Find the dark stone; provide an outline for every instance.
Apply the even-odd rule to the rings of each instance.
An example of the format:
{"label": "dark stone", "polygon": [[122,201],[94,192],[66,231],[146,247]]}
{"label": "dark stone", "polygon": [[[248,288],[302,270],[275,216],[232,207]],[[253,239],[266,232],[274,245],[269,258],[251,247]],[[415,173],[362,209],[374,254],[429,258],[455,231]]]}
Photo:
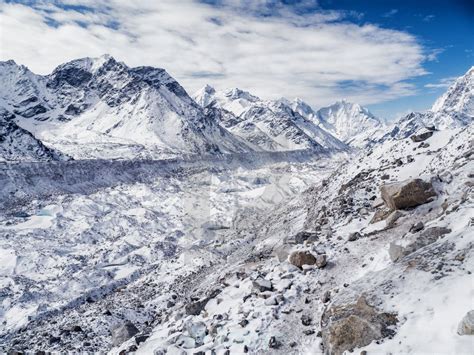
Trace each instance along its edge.
{"label": "dark stone", "polygon": [[412,135],[410,138],[413,142],[420,142],[424,141],[429,138],[433,135],[433,131],[429,131],[422,133],[417,135],[417,134]]}
{"label": "dark stone", "polygon": [[354,232],[349,235],[347,240],[351,242],[354,241],[355,241],[362,237],[362,235],[358,232]]}
{"label": "dark stone", "polygon": [[420,231],[424,229],[424,225],[423,222],[419,222],[415,224],[410,228],[410,232],[415,233]]}
{"label": "dark stone", "polygon": [[306,315],[302,315],[301,317],[301,321],[304,326],[308,326],[311,325],[312,322],[312,318],[310,316]]}
{"label": "dark stone", "polygon": [[49,343],[50,345],[58,343],[62,340],[61,339],[60,337],[51,336],[49,339]]}
{"label": "dark stone", "polygon": [[135,338],[135,342],[136,340],[137,345],[139,345],[147,340],[150,336],[150,334],[143,334],[141,335],[137,335]]}
{"label": "dark stone", "polygon": [[273,349],[277,349],[281,347],[282,343],[277,340],[275,336],[272,336],[269,341],[269,345],[268,343],[269,348]]}

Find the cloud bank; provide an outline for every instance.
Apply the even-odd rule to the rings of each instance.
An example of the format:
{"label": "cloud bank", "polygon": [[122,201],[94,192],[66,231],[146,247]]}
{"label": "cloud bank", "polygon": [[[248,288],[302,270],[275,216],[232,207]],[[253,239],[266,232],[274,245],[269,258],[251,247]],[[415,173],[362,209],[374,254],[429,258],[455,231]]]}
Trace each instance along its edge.
{"label": "cloud bank", "polygon": [[366,104],[378,103],[415,93],[415,88],[409,80],[426,73],[422,63],[428,59],[427,50],[409,33],[382,28],[371,24],[358,25],[351,20],[358,14],[318,10],[316,1],[303,1],[292,7],[275,0],[203,0],[199,2],[190,0],[131,1],[121,0],[98,1],[86,0],[66,0],[62,1],[33,1],[0,3],[0,60],[13,59],[38,73],[47,74],[60,63],[79,57],[95,57],[108,53],[131,66],[148,65],[166,68],[190,93],[208,83],[219,89],[237,87],[248,90],[263,98],[300,97],[317,107],[344,98]]}

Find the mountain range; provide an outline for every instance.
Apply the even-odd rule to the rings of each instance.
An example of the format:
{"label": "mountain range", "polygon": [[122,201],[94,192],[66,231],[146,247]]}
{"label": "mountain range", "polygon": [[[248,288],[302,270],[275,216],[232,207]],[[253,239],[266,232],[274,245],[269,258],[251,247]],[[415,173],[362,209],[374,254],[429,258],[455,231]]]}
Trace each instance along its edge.
{"label": "mountain range", "polygon": [[97,58],[82,58],[60,65],[50,75],[38,75],[12,61],[0,62],[0,83],[3,87],[0,98],[2,136],[0,160],[33,160],[115,158],[163,158],[187,155],[218,154],[265,151],[269,152],[303,150],[318,152],[335,152],[364,147],[376,138],[382,139],[384,133],[391,130],[394,137],[396,131],[408,125],[426,125],[433,124],[442,128],[463,125],[469,121],[473,104],[467,87],[472,86],[472,69],[453,86],[428,112],[405,117],[391,127],[383,120],[376,117],[362,106],[342,100],[316,111],[300,99],[263,100],[248,92],[236,88],[219,92],[207,85],[190,97],[179,83],[163,69],[150,67],[131,68],[107,55]]}

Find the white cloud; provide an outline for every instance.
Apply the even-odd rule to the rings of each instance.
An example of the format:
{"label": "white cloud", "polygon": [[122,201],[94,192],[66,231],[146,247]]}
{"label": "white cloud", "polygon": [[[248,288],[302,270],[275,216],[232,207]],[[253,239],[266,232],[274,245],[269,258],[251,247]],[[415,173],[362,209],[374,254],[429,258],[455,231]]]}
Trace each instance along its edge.
{"label": "white cloud", "polygon": [[458,77],[449,77],[447,78],[443,78],[438,81],[439,82],[433,83],[429,83],[425,85],[424,84],[425,88],[440,89],[440,88],[444,89],[450,87],[454,82],[457,78]]}
{"label": "white cloud", "polygon": [[[373,25],[358,25],[350,22],[344,13],[327,11],[309,15],[303,15],[283,9],[275,16],[259,17],[246,14],[228,5],[234,0],[226,0],[225,6],[216,7],[187,0],[134,1],[122,0],[99,1],[85,0],[66,0],[54,2],[36,3],[34,8],[17,4],[0,4],[0,56],[2,60],[13,59],[39,73],[46,74],[59,64],[71,59],[108,53],[132,66],[147,65],[163,67],[191,92],[208,83],[218,88],[239,87],[250,91],[264,98],[291,97],[298,96],[317,106],[328,104],[342,97],[365,104],[371,104],[413,94],[416,88],[405,81],[426,73],[421,64],[427,59],[425,50],[412,35],[404,32],[386,29]],[[83,11],[76,6],[94,7],[94,12]],[[235,5],[242,6],[242,0],[235,0]]]}

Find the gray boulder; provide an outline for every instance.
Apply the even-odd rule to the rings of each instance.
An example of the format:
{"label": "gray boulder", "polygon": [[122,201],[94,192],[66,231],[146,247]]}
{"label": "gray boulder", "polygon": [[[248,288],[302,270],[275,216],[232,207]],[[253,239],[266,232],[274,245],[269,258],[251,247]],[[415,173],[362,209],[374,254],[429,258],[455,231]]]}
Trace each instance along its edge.
{"label": "gray boulder", "polygon": [[393,210],[400,209],[405,209],[415,207],[432,201],[432,198],[436,196],[436,192],[435,192],[431,182],[426,182],[421,179],[411,179],[406,181],[387,184],[381,186],[381,196],[387,206],[388,207]]}
{"label": "gray boulder", "polygon": [[303,265],[315,265],[317,261],[315,256],[309,252],[307,251],[295,251],[290,254],[289,259],[288,259],[290,263],[301,269],[302,269]]}
{"label": "gray boulder", "polygon": [[113,347],[114,346],[118,346],[134,336],[135,335],[139,333],[139,331],[134,324],[129,321],[127,321],[123,324],[121,324],[115,327],[111,330],[112,340]]}
{"label": "gray boulder", "polygon": [[368,304],[364,296],[361,296],[355,304],[340,305],[331,307],[323,313],[322,320],[322,338],[326,354],[341,355],[346,351],[350,351],[356,348],[369,345],[372,341],[395,335],[395,331],[391,329],[398,321],[396,314],[379,312],[373,307]]}

